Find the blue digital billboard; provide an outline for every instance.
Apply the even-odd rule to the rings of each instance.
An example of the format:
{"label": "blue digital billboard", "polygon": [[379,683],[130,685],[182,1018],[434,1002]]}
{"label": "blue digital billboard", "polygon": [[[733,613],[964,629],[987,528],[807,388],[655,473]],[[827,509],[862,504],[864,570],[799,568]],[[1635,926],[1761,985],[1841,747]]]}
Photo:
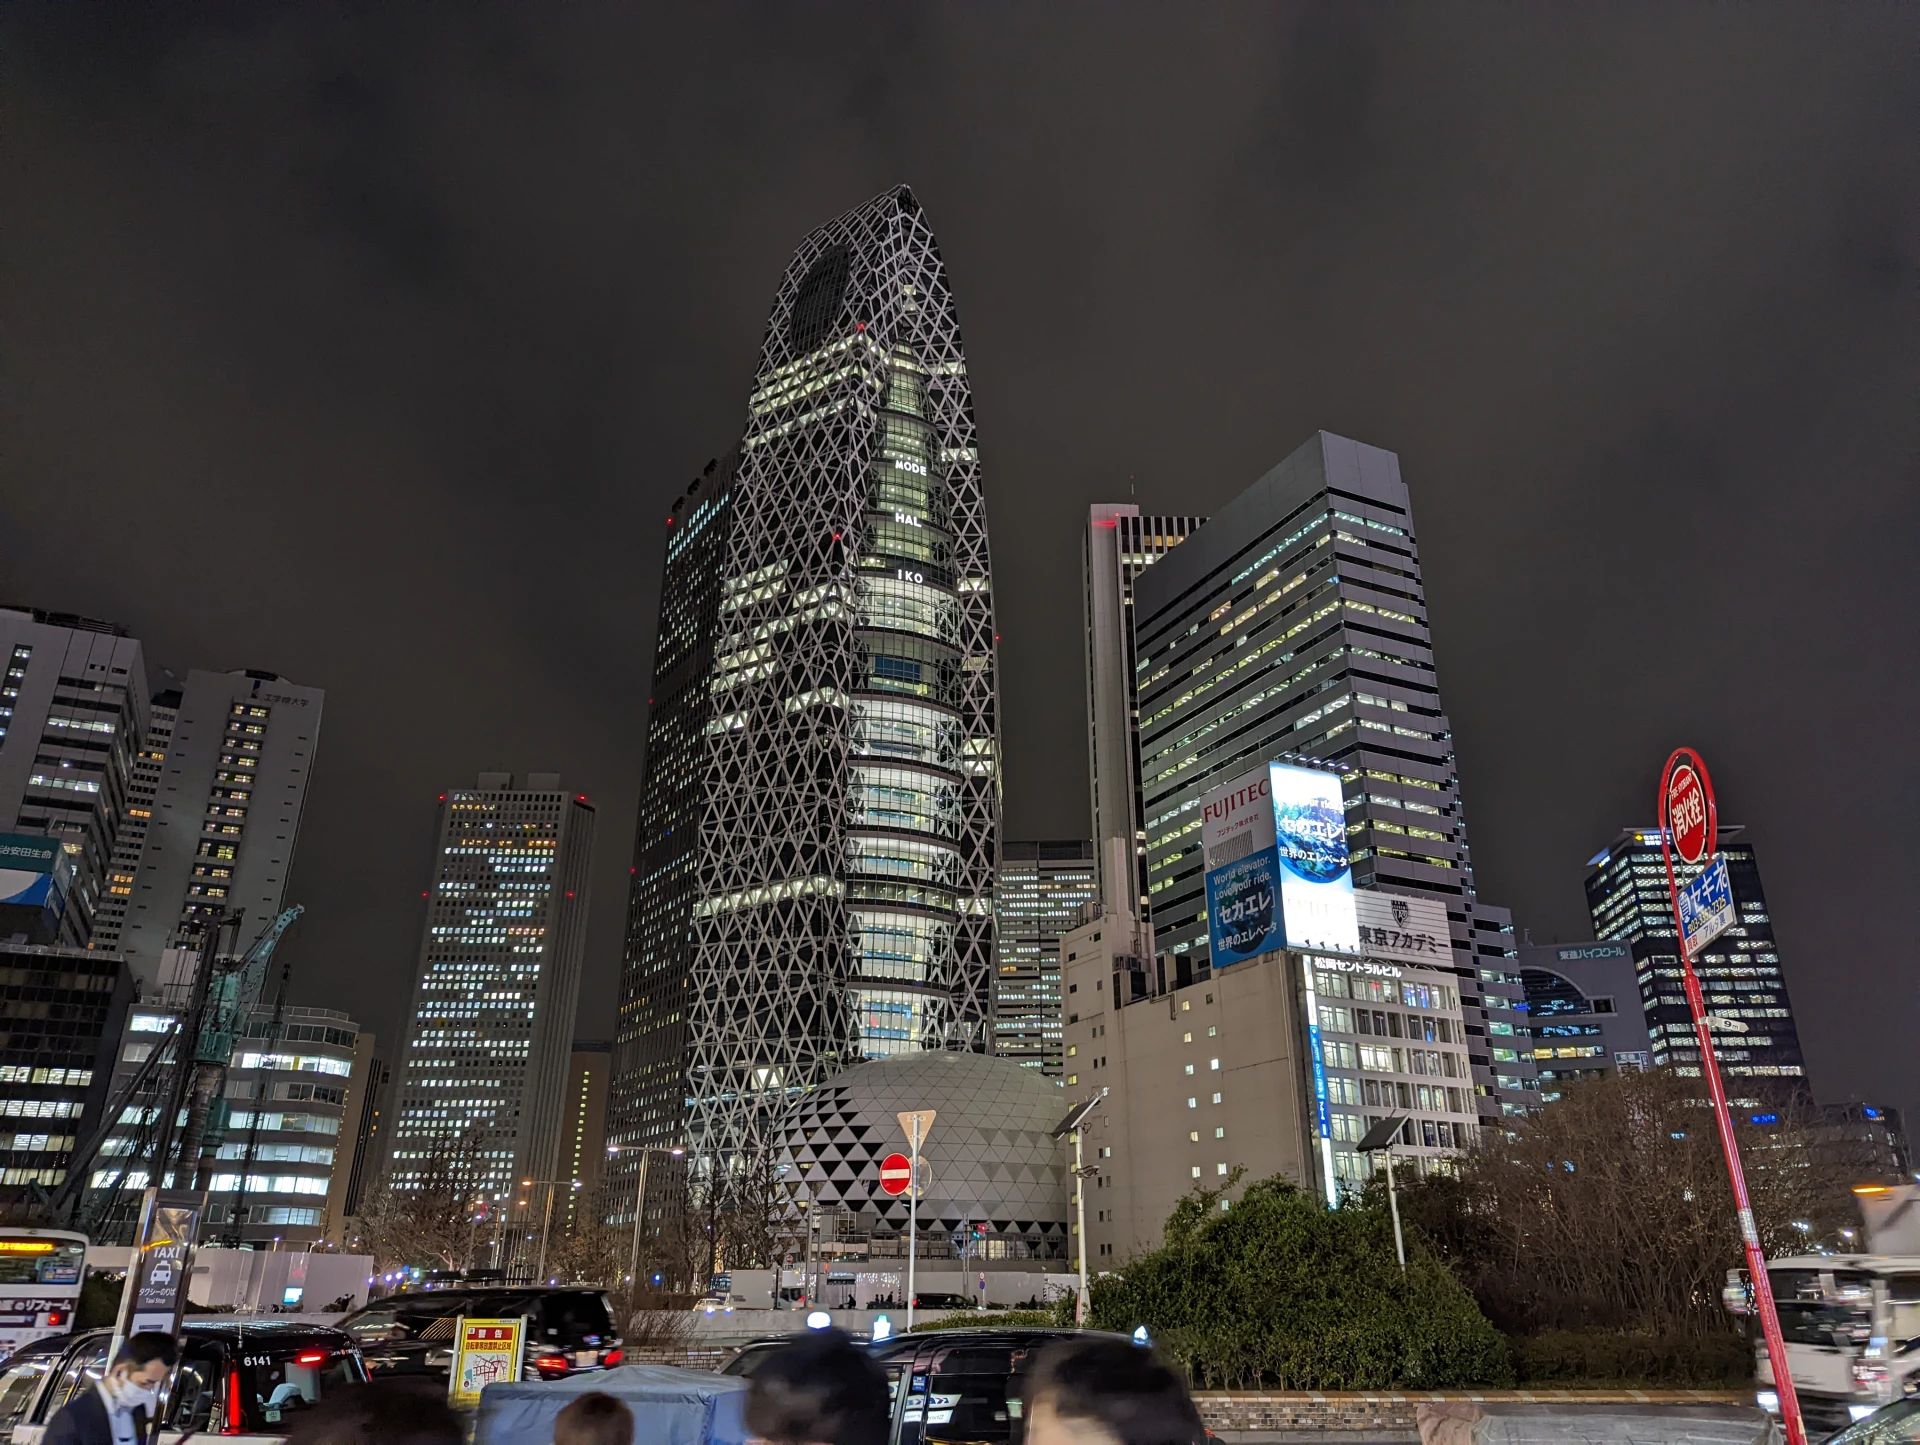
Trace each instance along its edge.
{"label": "blue digital billboard", "polygon": [[1360,948],[1340,782],[1332,771],[1272,763],[1217,788],[1203,799],[1202,830],[1212,966],[1220,969],[1281,947],[1358,953]]}

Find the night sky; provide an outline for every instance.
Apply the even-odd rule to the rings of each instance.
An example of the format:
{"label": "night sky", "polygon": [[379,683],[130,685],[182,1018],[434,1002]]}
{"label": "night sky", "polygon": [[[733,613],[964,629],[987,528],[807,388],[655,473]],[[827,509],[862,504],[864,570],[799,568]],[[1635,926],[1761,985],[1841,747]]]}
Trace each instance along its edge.
{"label": "night sky", "polygon": [[1537,941],[1587,937],[1583,864],[1623,826],[1650,822],[1659,765],[1675,743],[1699,746],[1758,851],[1818,1094],[1920,1104],[1914,910],[1920,418],[1914,244],[1920,213],[1920,91],[1910,6],[834,6],[10,5],[0,19],[0,598],[123,621],[156,669],[264,667],[329,694],[291,896],[310,910],[289,944],[300,1001],[346,1009],[385,1037],[396,1028],[416,956],[438,794],[484,769],[557,770],[601,810],[583,1034],[611,1034],[666,504],[739,434],[760,334],[787,254],[810,228],[897,181],[914,185],[940,241],[959,303],[982,439],[1002,649],[1007,837],[1078,837],[1087,832],[1079,541],[1088,502],[1134,498],[1148,511],[1210,513],[1321,427],[1397,451],[1412,495],[1482,898],[1508,905]]}

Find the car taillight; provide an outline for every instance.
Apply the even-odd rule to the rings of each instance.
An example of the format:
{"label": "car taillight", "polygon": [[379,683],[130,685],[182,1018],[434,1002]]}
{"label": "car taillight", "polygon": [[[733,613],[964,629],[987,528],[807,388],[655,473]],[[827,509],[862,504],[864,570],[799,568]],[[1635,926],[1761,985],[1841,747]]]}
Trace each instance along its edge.
{"label": "car taillight", "polygon": [[227,1404],[221,1433],[227,1435],[237,1435],[245,1432],[242,1407],[243,1399],[239,1374],[237,1368],[227,1374]]}
{"label": "car taillight", "polygon": [[620,1348],[614,1348],[603,1353],[602,1364],[609,1368],[620,1365],[624,1359],[624,1350]]}
{"label": "car taillight", "polygon": [[537,1371],[544,1377],[550,1377],[556,1375],[564,1375],[570,1367],[568,1359],[564,1355],[549,1354],[536,1357],[533,1363]]}
{"label": "car taillight", "polygon": [[323,1349],[309,1349],[300,1352],[294,1358],[294,1362],[301,1365],[315,1365],[325,1362],[329,1352]]}

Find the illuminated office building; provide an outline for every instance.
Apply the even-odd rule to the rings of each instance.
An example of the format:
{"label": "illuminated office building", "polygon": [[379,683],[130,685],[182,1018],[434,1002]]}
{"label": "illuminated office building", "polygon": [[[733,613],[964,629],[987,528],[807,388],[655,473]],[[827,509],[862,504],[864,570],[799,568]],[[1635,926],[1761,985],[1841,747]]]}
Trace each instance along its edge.
{"label": "illuminated office building", "polygon": [[1062,1073],[1062,1003],[1060,943],[1062,935],[1079,926],[1098,903],[1091,843],[1080,840],[1060,842],[1003,842],[996,891],[996,970],[993,1012],[994,1052],[1054,1078]]}
{"label": "illuminated office building", "polygon": [[599,1207],[606,1160],[606,1122],[612,1046],[611,1039],[576,1039],[572,1044],[563,1131],[561,1166],[555,1178],[569,1182],[564,1192],[564,1218],[569,1229],[580,1211],[593,1211]]}
{"label": "illuminated office building", "polygon": [[72,947],[115,946],[118,939],[94,940],[95,926],[109,893],[129,886],[109,879],[128,813],[135,760],[148,720],[148,690],[141,644],[117,624],[36,609],[0,607],[0,837],[57,839],[64,857],[49,869],[20,851],[0,852],[0,865],[29,864],[48,880],[31,886],[32,909],[0,906],[0,940],[22,935],[24,942]]}
{"label": "illuminated office building", "polygon": [[1150,916],[1159,962],[1116,982],[1123,996],[1150,997],[1205,976],[1209,966],[1199,807],[1207,792],[1263,763],[1292,754],[1336,765],[1341,772],[1354,885],[1437,900],[1446,906],[1469,1056],[1482,1121],[1525,1109],[1539,1099],[1510,916],[1477,898],[1462,812],[1450,722],[1441,706],[1408,491],[1393,453],[1322,431],[1221,509],[1135,581],[1134,600],[1140,760]]}
{"label": "illuminated office building", "polygon": [[193,669],[170,709],[162,703],[165,744],[142,749],[162,756],[140,759],[135,775],[151,817],[138,820],[145,837],[117,939],[149,998],[156,982],[182,988],[190,975],[168,976],[164,956],[217,907],[242,918],[237,947],[244,950],[271,925],[284,903],[319,736],[325,691],[292,683],[271,672],[252,669],[220,672]]}
{"label": "illuminated office building", "polygon": [[[1721,824],[1718,849],[1725,857],[1739,922],[1703,949],[1695,964],[1711,1014],[1731,1022],[1714,1040],[1722,1074],[1729,1080],[1804,1080],[1804,1061],[1754,851],[1741,826]],[[1629,945],[1654,1064],[1697,1075],[1700,1059],[1677,950],[1676,933],[1658,829],[1626,829],[1589,862],[1585,889],[1597,938]],[[1682,884],[1700,870],[1675,859]]]}
{"label": "illuminated office building", "polygon": [[1517,962],[1527,999],[1528,1023],[1543,1102],[1552,1102],[1561,1086],[1628,1069],[1643,1069],[1651,1065],[1651,1052],[1631,950],[1626,943],[1593,941],[1543,945],[1523,944]]}
{"label": "illuminated office building", "polygon": [[1134,585],[1138,576],[1205,523],[1205,518],[1189,516],[1144,516],[1131,504],[1096,504],[1090,508],[1083,555],[1086,668],[1088,692],[1089,792],[1102,913],[1128,915],[1144,923],[1149,911],[1141,789],[1134,617]]}
{"label": "illuminated office building", "polygon": [[559,775],[482,773],[475,788],[449,792],[444,799],[434,873],[404,1051],[399,1059],[386,1183],[395,1190],[417,1189],[449,1157],[470,1162],[480,1193],[504,1195],[526,1177],[548,1182],[559,1177],[570,1057],[585,939],[595,812],[585,797],[564,793]]}
{"label": "illuminated office building", "polygon": [[819,228],[791,256],[772,308],[737,449],[677,500],[665,521],[666,564],[616,1049],[611,1126],[616,1185],[638,1166],[641,1146],[688,1144],[697,1160],[758,1155],[787,1100],[862,1059],[928,1048],[988,1049],[995,959],[993,899],[999,808],[995,635],[980,464],[967,367],[945,269],[918,200],[898,186]]}
{"label": "illuminated office building", "polygon": [[145,849],[166,756],[182,697],[178,690],[170,689],[154,694],[149,704],[147,728],[135,757],[129,783],[127,813],[118,832],[110,861],[108,883],[96,913],[92,947],[118,949],[137,878],[137,871]]}

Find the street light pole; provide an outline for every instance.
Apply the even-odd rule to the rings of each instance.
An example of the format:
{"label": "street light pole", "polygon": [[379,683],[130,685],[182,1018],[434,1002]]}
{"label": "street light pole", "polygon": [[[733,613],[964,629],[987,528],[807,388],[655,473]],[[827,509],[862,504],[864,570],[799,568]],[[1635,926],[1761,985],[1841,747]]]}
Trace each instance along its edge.
{"label": "street light pole", "polygon": [[1403,1274],[1407,1271],[1401,1223],[1397,1207],[1397,1197],[1394,1174],[1392,1146],[1390,1142],[1384,1151],[1386,1159],[1386,1168],[1391,1216],[1393,1225],[1397,1259]]}
{"label": "street light pole", "polygon": [[1407,1121],[1405,1116],[1389,1115],[1374,1122],[1356,1148],[1357,1152],[1364,1154],[1385,1153],[1390,1210],[1393,1225],[1397,1259],[1404,1276],[1406,1265],[1402,1229],[1397,1207],[1397,1198],[1393,1168],[1393,1145]]}
{"label": "street light pole", "polygon": [[[629,1278],[630,1286],[630,1306],[637,1304],[641,1237],[645,1195],[649,1163],[652,1153],[658,1152],[674,1157],[681,1157],[685,1151],[680,1148],[662,1148],[658,1146],[639,1146],[640,1160],[637,1176],[635,1200],[635,1214]],[[608,1147],[609,1154],[621,1152],[618,1145]]]}
{"label": "street light pole", "polygon": [[922,1128],[921,1116],[917,1113],[913,1115],[910,1133],[911,1169],[909,1188],[909,1220],[907,1290],[907,1327],[910,1334],[913,1329],[917,1287],[916,1280],[917,1248],[917,1200],[919,1192],[919,1158]]}
{"label": "street light pole", "polygon": [[536,1280],[545,1283],[545,1268],[555,1188],[558,1181],[548,1180],[547,1185],[547,1193],[536,1272]]}
{"label": "street light pole", "polygon": [[1075,1323],[1080,1326],[1085,1321],[1090,1287],[1085,1220],[1084,1190],[1086,1178],[1098,1172],[1098,1165],[1086,1166],[1083,1162],[1083,1138],[1086,1122],[1107,1094],[1109,1090],[1103,1086],[1097,1093],[1073,1108],[1052,1134],[1057,1139],[1071,1132],[1073,1138],[1076,1218],[1075,1234],[1079,1263],[1079,1286],[1075,1309]]}

